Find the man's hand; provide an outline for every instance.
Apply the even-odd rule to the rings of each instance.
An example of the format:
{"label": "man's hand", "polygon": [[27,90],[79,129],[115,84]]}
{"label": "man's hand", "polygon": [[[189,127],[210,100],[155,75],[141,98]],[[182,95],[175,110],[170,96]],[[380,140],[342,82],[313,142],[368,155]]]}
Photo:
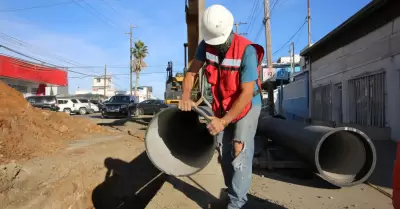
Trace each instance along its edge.
{"label": "man's hand", "polygon": [[209,133],[214,136],[224,130],[225,128],[228,124],[225,120],[219,118],[213,117],[210,118],[212,119],[211,121],[207,126]]}
{"label": "man's hand", "polygon": [[195,106],[195,104],[192,100],[188,99],[183,99],[179,101],[178,108],[183,111],[191,111],[193,106]]}

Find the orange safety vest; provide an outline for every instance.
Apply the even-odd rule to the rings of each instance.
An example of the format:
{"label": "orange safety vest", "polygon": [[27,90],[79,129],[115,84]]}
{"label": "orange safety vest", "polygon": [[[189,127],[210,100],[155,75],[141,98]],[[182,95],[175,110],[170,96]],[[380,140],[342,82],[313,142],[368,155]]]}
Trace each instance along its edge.
{"label": "orange safety vest", "polygon": [[[261,82],[260,78],[261,64],[264,54],[264,50],[262,46],[253,43],[242,36],[235,34],[234,35],[232,42],[222,62],[219,61],[218,51],[209,45],[206,45],[206,61],[205,74],[209,84],[210,82],[213,99],[212,109],[216,117],[221,118],[231,108],[233,104],[238,98],[240,94],[240,70],[242,58],[246,48],[249,45],[254,46],[257,52],[258,65],[257,69],[258,75],[257,83],[259,90],[254,92],[253,96],[259,95],[257,94],[261,92]],[[235,122],[244,117],[249,111],[251,107],[251,102],[249,102],[239,116],[231,122]]]}
{"label": "orange safety vest", "polygon": [[400,142],[398,142],[397,149],[397,154],[393,171],[393,196],[392,201],[393,199],[393,205],[395,209],[400,209]]}

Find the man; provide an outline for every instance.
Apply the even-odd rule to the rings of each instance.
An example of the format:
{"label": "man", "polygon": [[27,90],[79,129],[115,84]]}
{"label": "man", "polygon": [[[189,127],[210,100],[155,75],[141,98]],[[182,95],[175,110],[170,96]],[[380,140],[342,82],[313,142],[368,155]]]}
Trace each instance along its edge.
{"label": "man", "polygon": [[170,60],[168,63],[168,66],[166,70],[167,71],[167,75],[168,79],[171,79],[172,77],[172,69],[173,71],[172,67],[172,63]]}
{"label": "man", "polygon": [[212,5],[204,11],[201,24],[204,39],[198,46],[195,58],[192,62],[183,82],[183,88],[182,99],[179,103],[179,108],[184,111],[190,111],[194,104],[190,99],[190,94],[195,76],[206,62],[205,73],[207,80],[211,85],[213,100],[212,108],[215,116],[207,127],[211,135],[217,135],[218,149],[220,155],[221,165],[229,198],[228,209],[234,209],[243,208],[247,201],[247,193],[251,185],[252,163],[254,151],[254,138],[262,103],[259,75],[260,71],[260,64],[264,54],[264,49],[260,46],[252,43],[247,39],[232,32],[234,19],[230,11],[220,5]]}

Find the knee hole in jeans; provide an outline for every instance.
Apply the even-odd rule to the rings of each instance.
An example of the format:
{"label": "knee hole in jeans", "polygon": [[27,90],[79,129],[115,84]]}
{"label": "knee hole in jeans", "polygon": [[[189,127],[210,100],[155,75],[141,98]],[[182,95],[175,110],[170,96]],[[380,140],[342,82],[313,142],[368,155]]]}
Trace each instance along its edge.
{"label": "knee hole in jeans", "polygon": [[232,162],[232,163],[234,170],[242,170],[242,169],[244,165],[243,159],[244,161],[244,159],[245,143],[239,140],[233,140],[232,147],[232,155],[234,159]]}

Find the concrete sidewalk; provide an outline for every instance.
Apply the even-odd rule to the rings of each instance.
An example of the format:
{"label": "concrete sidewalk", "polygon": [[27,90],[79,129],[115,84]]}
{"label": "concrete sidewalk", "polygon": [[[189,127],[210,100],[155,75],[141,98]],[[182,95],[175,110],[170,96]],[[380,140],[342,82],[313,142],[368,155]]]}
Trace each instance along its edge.
{"label": "concrete sidewalk", "polygon": [[202,208],[209,208],[208,205],[213,204],[220,198],[221,189],[225,188],[222,172],[217,160],[217,152],[208,166],[198,173],[189,177],[177,177],[169,176],[167,181],[163,185],[162,187],[147,206],[146,209],[150,209],[183,208],[187,209]]}

